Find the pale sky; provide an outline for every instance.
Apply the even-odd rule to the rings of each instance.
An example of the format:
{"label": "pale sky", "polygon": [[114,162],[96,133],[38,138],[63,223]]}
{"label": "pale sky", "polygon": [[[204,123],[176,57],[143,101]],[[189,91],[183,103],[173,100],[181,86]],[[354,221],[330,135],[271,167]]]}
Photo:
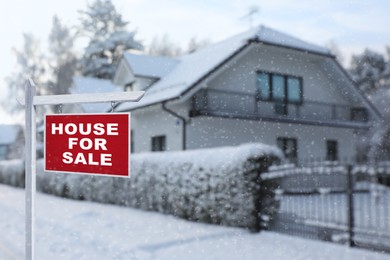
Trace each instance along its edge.
{"label": "pale sky", "polygon": [[[137,39],[142,41],[145,45],[149,44],[153,37],[168,34],[171,40],[182,46],[186,46],[190,38],[205,39],[215,42],[249,29],[249,21],[241,19],[248,11],[251,6],[257,6],[260,11],[253,19],[255,25],[263,24],[269,27],[294,36],[303,40],[323,46],[331,41],[335,42],[342,52],[345,61],[343,65],[348,66],[351,53],[359,54],[365,47],[385,54],[385,45],[390,46],[390,1],[384,0],[272,0],[206,0],[202,1],[184,0],[112,0],[117,9],[130,24],[128,29],[137,31]],[[56,14],[65,24],[74,25],[78,23],[78,10],[84,9],[89,1],[83,0],[66,0],[61,1],[45,0],[0,0],[0,31],[1,35],[0,46],[1,53],[0,72],[0,100],[6,96],[7,87],[4,78],[12,72],[16,63],[16,59],[11,49],[15,47],[21,50],[23,42],[22,36],[24,32],[33,34],[40,39],[42,44],[46,42],[51,27],[52,17]],[[11,118],[0,111],[0,123],[13,122]]]}

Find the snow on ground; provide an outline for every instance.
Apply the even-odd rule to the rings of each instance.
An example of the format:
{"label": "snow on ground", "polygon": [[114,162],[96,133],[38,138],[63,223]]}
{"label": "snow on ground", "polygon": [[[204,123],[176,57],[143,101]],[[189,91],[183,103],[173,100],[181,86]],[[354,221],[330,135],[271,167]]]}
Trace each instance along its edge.
{"label": "snow on ground", "polygon": [[[252,234],[242,229],[216,226],[189,222],[172,216],[151,212],[146,212],[123,207],[80,201],[74,201],[37,193],[36,259],[191,259],[366,259],[390,259],[389,255],[358,249],[352,249],[342,245],[310,240],[268,232]],[[0,259],[24,259],[24,190],[6,186],[0,184]]]}

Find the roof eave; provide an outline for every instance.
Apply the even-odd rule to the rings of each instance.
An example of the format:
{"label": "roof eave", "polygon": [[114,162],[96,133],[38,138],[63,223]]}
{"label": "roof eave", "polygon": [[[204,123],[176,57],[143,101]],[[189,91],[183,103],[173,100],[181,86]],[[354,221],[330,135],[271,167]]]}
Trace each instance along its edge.
{"label": "roof eave", "polygon": [[177,96],[175,97],[170,98],[151,103],[152,104],[147,104],[143,106],[142,105],[133,109],[129,109],[126,111],[133,111],[144,108],[148,107],[165,102],[169,102],[180,99],[184,96],[188,94],[194,88],[205,79],[215,72],[220,68],[223,66],[252,43],[250,39],[243,44],[243,45],[212,69],[206,73]]}
{"label": "roof eave", "polygon": [[248,40],[248,42],[258,43],[271,46],[293,50],[305,53],[317,55],[327,57],[334,58],[335,60],[336,56],[330,53],[327,53],[301,48],[279,44],[262,40],[257,37],[255,37],[253,38]]}
{"label": "roof eave", "polygon": [[334,57],[334,62],[340,71],[341,71],[354,87],[354,88],[358,94],[366,103],[370,108],[376,115],[378,119],[383,119],[383,116],[365,95],[357,86],[356,83],[351,77],[348,73]]}

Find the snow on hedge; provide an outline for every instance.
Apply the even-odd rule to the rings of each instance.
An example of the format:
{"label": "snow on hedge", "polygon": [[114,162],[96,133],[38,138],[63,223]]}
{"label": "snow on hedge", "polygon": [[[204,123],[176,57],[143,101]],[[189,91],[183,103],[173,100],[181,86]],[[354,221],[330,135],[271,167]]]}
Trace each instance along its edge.
{"label": "snow on hedge", "polygon": [[170,214],[187,219],[211,223],[252,228],[258,220],[256,216],[257,182],[260,161],[268,158],[268,163],[282,156],[278,149],[263,144],[250,144],[237,147],[228,147],[187,151],[138,154],[132,155],[131,164],[131,179],[110,177],[78,175],[59,173],[43,173],[43,163],[38,164],[38,172],[37,189],[52,194],[77,199],[82,199],[106,203],[111,203]]}
{"label": "snow on hedge", "polygon": [[16,160],[8,160],[0,161],[0,183],[6,184],[18,187],[24,187],[25,181],[24,173],[25,167],[24,161],[15,159]]}
{"label": "snow on hedge", "polygon": [[131,162],[131,178],[116,178],[110,177],[60,173],[45,173],[43,169],[43,159],[37,162],[37,190],[58,196],[127,206],[170,214],[190,220],[232,226],[246,227],[252,229],[258,229],[260,204],[267,207],[265,215],[269,216],[278,205],[271,197],[267,197],[265,202],[261,203],[259,179],[259,174],[267,169],[272,162],[283,157],[279,149],[270,146],[261,144],[248,144],[235,147],[227,147],[186,151],[137,154],[132,155]]}

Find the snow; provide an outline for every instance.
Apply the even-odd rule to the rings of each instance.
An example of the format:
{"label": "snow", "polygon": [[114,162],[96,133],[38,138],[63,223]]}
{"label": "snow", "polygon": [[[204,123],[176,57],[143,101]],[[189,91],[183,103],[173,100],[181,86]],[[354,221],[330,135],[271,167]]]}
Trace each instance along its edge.
{"label": "snow", "polygon": [[155,56],[139,55],[128,52],[124,54],[124,57],[131,67],[132,71],[133,71],[134,75],[147,77],[158,78],[164,77],[166,75],[179,63],[179,60],[173,58],[160,56]]}
{"label": "snow", "polygon": [[290,36],[264,26],[260,26],[227,39],[227,40],[202,48],[193,53],[179,57],[180,63],[177,64],[172,71],[149,88],[142,100],[136,103],[126,103],[118,106],[118,111],[125,111],[153,104],[180,97],[188,90],[192,87],[196,85],[199,80],[220,65],[227,59],[251,40],[257,40],[275,45],[281,45],[307,51],[319,52],[320,54],[331,55],[327,49],[311,44],[305,42]]}
{"label": "snow", "polygon": [[[37,161],[37,190],[62,197],[114,204],[171,214],[186,219],[210,223],[242,227],[254,230],[258,226],[257,213],[255,202],[259,199],[257,190],[259,186],[257,180],[260,167],[266,166],[262,160],[267,159],[266,165],[282,157],[281,151],[275,147],[254,143],[232,147],[225,147],[194,150],[182,152],[172,152],[136,154],[132,155],[131,164],[131,178],[113,178],[101,176],[92,176],[85,174],[45,173],[43,160]],[[24,176],[23,161],[17,161],[0,163],[0,182],[20,187],[24,186]],[[262,213],[272,216],[278,205],[273,196],[265,196],[263,201],[268,207],[264,209]]]}
{"label": "snow", "polygon": [[[119,86],[116,86],[109,80],[100,79],[87,77],[79,77],[74,78],[73,86],[70,90],[71,94],[97,93],[106,93],[119,92],[123,91],[123,88]],[[81,105],[84,112],[89,113],[99,113],[103,112],[110,111],[111,107],[111,103],[87,103]]]}
{"label": "snow", "polygon": [[[247,144],[236,147],[227,147],[174,152],[136,154],[132,155],[131,164],[131,178],[126,179],[60,173],[44,173],[42,160],[37,163],[37,190],[64,197],[121,205],[170,214],[189,220],[255,229],[257,224],[255,200],[256,202],[257,173],[261,159],[267,158],[270,162],[282,157],[281,151],[274,147],[262,144]],[[271,198],[264,198],[269,206],[264,213],[272,214],[277,206],[277,202]]]}
{"label": "snow", "polygon": [[386,121],[390,121],[390,110],[389,106],[390,96],[390,90],[387,88],[381,88],[374,92],[370,97],[370,99],[372,103],[378,110]]}
{"label": "snow", "polygon": [[263,42],[272,44],[276,45],[280,45],[288,47],[320,53],[326,55],[331,55],[331,52],[326,48],[306,42],[297,38],[264,26],[260,26],[260,29],[257,33],[258,40]]}
{"label": "snow", "polygon": [[0,166],[0,183],[6,184],[18,187],[23,187],[24,185],[24,161],[23,161],[19,159],[16,159],[12,160],[5,160],[1,161]]}
{"label": "snow", "polygon": [[11,144],[15,142],[19,132],[21,131],[21,126],[19,125],[8,125],[2,124],[4,125],[0,125],[0,145],[7,145]]}
{"label": "snow", "polygon": [[[68,200],[37,193],[36,200],[36,259],[56,259],[60,260],[71,259],[208,259],[303,259],[371,259],[375,260],[388,259],[389,255],[354,248],[354,249],[341,245],[293,237],[267,232],[252,234],[242,229],[217,226],[190,222],[165,215],[126,208],[89,202]],[[0,185],[0,259],[24,259],[24,190]]]}

